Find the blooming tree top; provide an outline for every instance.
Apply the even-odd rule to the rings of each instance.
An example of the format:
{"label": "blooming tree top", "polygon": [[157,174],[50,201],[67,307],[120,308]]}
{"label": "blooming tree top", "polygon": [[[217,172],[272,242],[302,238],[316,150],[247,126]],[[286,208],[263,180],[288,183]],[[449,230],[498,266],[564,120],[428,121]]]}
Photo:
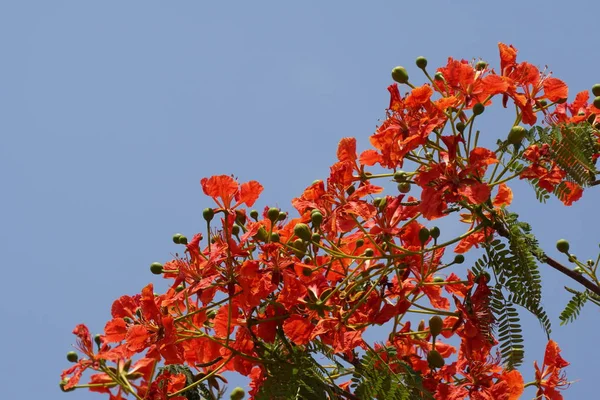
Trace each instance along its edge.
{"label": "blooming tree top", "polygon": [[[386,118],[369,139],[372,148],[357,154],[355,138],[341,138],[328,179],[315,181],[291,201],[295,214],[271,206],[259,211],[252,208],[264,188],[256,181],[241,183],[227,174],[201,179],[203,192],[215,203],[203,211],[206,229],[189,239],[178,233],[172,240],[184,247],[184,254],[164,263],[153,263],[150,271],[172,282],[165,293],[156,294],[151,283],[134,296],[125,295],[114,301],[104,332],[93,337],[85,325],[76,326],[77,351],[67,354],[73,366],[62,373],[61,388],[65,391],[81,388],[110,395],[110,399],[220,399],[224,394],[223,371],[234,371],[251,378],[249,395],[254,399],[408,399],[519,399],[526,386],[536,386],[538,398],[561,399],[560,390],[568,385],[563,369],[568,365],[555,342],[549,339],[543,362],[535,365],[535,375],[528,384],[519,370],[525,349],[518,311],[531,312],[550,336],[552,324],[541,304],[541,263],[556,269],[581,287],[561,315],[562,323],[573,321],[586,302],[600,304],[600,285],[596,275],[597,262],[582,263],[569,252],[569,243],[562,239],[556,246],[576,268],[569,268],[544,254],[527,223],[508,210],[514,197],[510,185],[514,179],[530,181],[536,198],[543,201],[553,195],[568,207],[582,197],[585,188],[596,185],[596,160],[599,154],[600,97],[590,103],[588,91],[581,92],[569,103],[567,84],[529,63],[517,61],[516,48],[500,43],[500,66],[493,69],[487,62],[450,59],[430,75],[425,57],[415,60],[428,82],[416,87],[405,68],[394,67]],[[516,110],[513,125],[493,133],[476,129],[482,114],[495,104]],[[436,220],[456,214],[463,225],[462,234],[451,238],[434,225]],[[383,324],[388,334],[371,344],[363,337],[366,329]],[[480,258],[465,268],[465,254],[479,247]],[[479,138],[494,135],[499,139],[493,147],[484,147]],[[383,184],[393,181],[398,191],[386,194]],[[236,388],[230,398],[242,399],[245,390]],[[407,315],[422,314],[423,320],[416,324]],[[316,355],[330,359],[329,365],[315,362]],[[87,384],[81,382],[85,371],[93,371]],[[599,85],[592,92],[600,96]]]}

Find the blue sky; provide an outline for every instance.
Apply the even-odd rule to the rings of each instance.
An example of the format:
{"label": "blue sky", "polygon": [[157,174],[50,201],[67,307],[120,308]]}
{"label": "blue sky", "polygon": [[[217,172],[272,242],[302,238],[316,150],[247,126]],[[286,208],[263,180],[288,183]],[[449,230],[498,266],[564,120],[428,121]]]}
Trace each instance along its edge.
{"label": "blue sky", "polygon": [[[276,205],[291,211],[290,200],[315,179],[325,177],[334,158],[338,140],[353,135],[364,149],[388,103],[391,67],[402,64],[415,73],[414,58],[427,55],[431,67],[441,66],[448,56],[470,59],[479,56],[498,66],[497,42],[513,43],[519,50],[519,58],[550,69],[570,86],[571,96],[599,81],[600,52],[594,47],[600,3],[580,0],[575,7],[556,1],[323,2],[53,1],[8,1],[0,3],[0,175],[2,183],[0,236],[4,268],[0,294],[2,374],[3,398],[96,399],[103,397],[79,391],[65,395],[58,390],[59,373],[68,366],[65,355],[74,341],[70,330],[83,321],[96,333],[104,327],[113,300],[123,294],[134,294],[149,282],[159,282],[148,270],[150,262],[168,260],[177,249],[170,239],[173,232],[192,234],[203,229],[201,210],[212,202],[202,194],[199,179],[216,174],[235,174],[242,181],[256,179],[265,186],[260,205]],[[541,242],[555,256],[554,241],[566,237],[581,260],[597,257],[598,189],[590,189],[576,205],[568,209],[554,201],[540,206],[527,185],[517,185],[514,210],[531,223]],[[595,341],[600,324],[598,310],[588,306],[575,326],[559,327],[557,316],[568,299],[562,277],[544,267],[545,305],[554,323],[554,335],[571,364],[569,378],[577,379],[566,398],[587,398],[596,391],[597,369],[590,363],[600,356]],[[526,378],[531,378],[533,359],[542,359],[545,339],[536,321],[524,316],[527,343]],[[483,134],[493,139],[506,135],[501,114],[485,114]]]}

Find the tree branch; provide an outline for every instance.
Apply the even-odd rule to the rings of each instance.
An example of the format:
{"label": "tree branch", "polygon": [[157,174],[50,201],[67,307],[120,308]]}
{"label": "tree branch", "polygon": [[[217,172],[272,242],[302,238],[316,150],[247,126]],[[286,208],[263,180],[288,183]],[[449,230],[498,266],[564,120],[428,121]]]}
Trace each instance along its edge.
{"label": "tree branch", "polygon": [[[582,285],[592,292],[599,296],[600,296],[600,287],[582,275],[574,271],[548,256],[544,253],[541,259],[536,256],[534,252],[531,253],[539,260],[544,262],[556,270],[568,276]],[[493,227],[500,235],[506,238],[509,238],[509,233],[505,226],[500,223],[501,222],[496,222]]]}

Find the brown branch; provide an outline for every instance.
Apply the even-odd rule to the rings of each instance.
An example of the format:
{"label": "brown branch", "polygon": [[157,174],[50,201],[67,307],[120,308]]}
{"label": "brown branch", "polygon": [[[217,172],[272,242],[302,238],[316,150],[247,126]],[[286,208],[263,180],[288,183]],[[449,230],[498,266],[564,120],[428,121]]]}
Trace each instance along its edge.
{"label": "brown branch", "polygon": [[[540,261],[542,261],[558,271],[568,276],[582,285],[592,292],[599,296],[600,296],[600,287],[582,275],[574,271],[548,256],[544,253]],[[500,223],[501,222],[496,222],[493,227],[500,235],[506,238],[509,238],[509,233],[505,226]],[[536,255],[532,250],[532,254]],[[539,259],[541,258],[535,257]]]}

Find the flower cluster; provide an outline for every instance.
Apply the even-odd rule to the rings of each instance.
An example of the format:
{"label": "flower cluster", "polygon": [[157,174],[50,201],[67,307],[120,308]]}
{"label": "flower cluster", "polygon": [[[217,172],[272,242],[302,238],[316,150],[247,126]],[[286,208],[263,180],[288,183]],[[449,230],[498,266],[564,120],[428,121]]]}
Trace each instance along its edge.
{"label": "flower cluster", "polygon": [[[502,238],[509,238],[512,252],[518,250],[518,239],[507,224],[513,193],[508,184],[513,179],[528,179],[540,193],[553,193],[567,206],[579,199],[596,171],[591,166],[597,157],[600,109],[589,103],[588,92],[579,93],[572,104],[567,102],[568,87],[560,80],[526,62],[517,62],[516,48],[499,43],[500,68],[496,71],[485,62],[450,59],[430,77],[425,58],[416,59],[429,83],[414,87],[405,68],[395,67],[391,76],[410,90],[403,95],[397,83],[388,87],[391,97],[385,120],[370,138],[372,148],[357,154],[355,138],[341,139],[328,179],[314,182],[292,201],[297,217],[272,206],[259,211],[251,209],[264,188],[256,181],[241,183],[226,174],[202,179],[202,189],[216,204],[202,213],[208,227],[190,239],[178,233],[172,239],[186,249],[182,257],[150,266],[153,272],[172,282],[166,293],[156,294],[151,283],[134,296],[123,296],[114,302],[103,333],[92,338],[84,324],[75,328],[80,355],[68,353],[74,365],[62,373],[61,388],[66,391],[82,387],[118,398],[181,400],[198,387],[215,398],[223,394],[221,372],[234,371],[251,378],[251,398],[280,398],[268,389],[284,368],[291,368],[279,386],[294,385],[301,398],[361,398],[366,393],[364,359],[369,354],[372,369],[407,383],[406,390],[440,399],[518,399],[526,386],[520,372],[515,369],[524,350],[520,342],[507,349],[501,333],[512,326],[496,313],[508,280],[534,285],[521,272],[498,268],[489,259],[488,271],[462,268],[463,254],[477,247],[492,251]],[[557,344],[549,341],[542,369],[535,365],[538,396],[560,400],[559,390],[568,384],[561,370],[568,365],[560,356]],[[496,148],[482,147],[479,138],[493,134],[473,128],[493,100],[516,109],[515,123],[502,134]],[[446,237],[430,222],[456,213],[467,226],[459,237]],[[321,381],[310,388],[301,380],[314,382],[316,374],[309,375],[311,355],[319,353],[336,360],[334,366],[322,366]],[[377,324],[388,328],[387,339],[370,345],[364,331]],[[589,146],[581,149],[582,156],[565,156],[565,149],[580,149],[583,135]],[[384,182],[394,182],[399,192],[384,195]],[[418,312],[431,318],[418,324],[407,316]],[[87,384],[79,383],[85,370],[94,371]],[[382,398],[382,392],[373,384],[374,397]],[[411,387],[407,376],[419,376]]]}

